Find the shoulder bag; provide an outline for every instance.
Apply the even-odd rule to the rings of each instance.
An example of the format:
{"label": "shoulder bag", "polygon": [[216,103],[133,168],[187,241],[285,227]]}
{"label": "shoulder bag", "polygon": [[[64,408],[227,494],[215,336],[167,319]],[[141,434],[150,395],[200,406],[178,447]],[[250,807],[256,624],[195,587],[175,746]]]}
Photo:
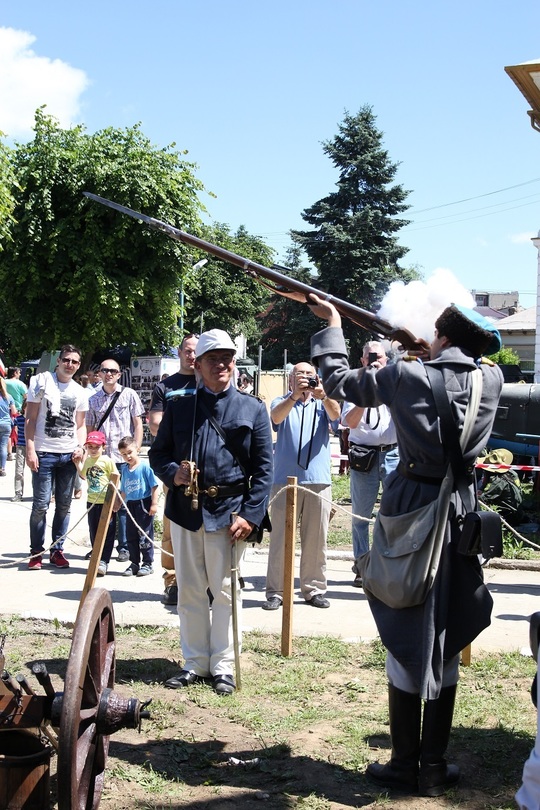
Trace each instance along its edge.
{"label": "shoulder bag", "polygon": [[[438,499],[411,512],[398,515],[383,515],[380,510],[375,523],[371,549],[358,560],[357,565],[362,578],[364,591],[368,597],[373,597],[392,608],[400,609],[422,604],[426,599],[434,583],[440,560],[447,525],[450,501],[455,476],[450,462],[445,477],[442,482]],[[471,375],[471,392],[466,411],[462,433],[459,442],[463,448],[468,444],[472,427],[477,417],[482,387],[482,374],[477,368]],[[433,375],[428,373],[429,382],[433,385]],[[433,369],[433,374],[438,374],[442,385],[442,375]],[[443,433],[443,420],[437,405]],[[447,445],[447,436],[443,444]]]}

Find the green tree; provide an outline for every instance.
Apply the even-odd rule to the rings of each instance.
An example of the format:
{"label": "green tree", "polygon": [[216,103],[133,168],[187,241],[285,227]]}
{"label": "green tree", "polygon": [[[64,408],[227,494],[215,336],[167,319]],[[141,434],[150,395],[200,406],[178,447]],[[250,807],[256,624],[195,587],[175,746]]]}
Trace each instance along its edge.
{"label": "green tree", "polygon": [[16,179],[11,161],[11,150],[2,140],[4,134],[0,131],[0,252],[4,249],[5,242],[10,239],[10,233],[13,222],[13,211],[15,206],[14,191],[17,187]]}
{"label": "green tree", "polygon": [[[262,345],[264,350],[263,362],[264,368],[279,368],[283,367],[284,349],[287,350],[288,362],[295,363],[310,359],[310,339],[316,328],[316,322],[309,308],[289,299],[276,295],[270,300],[267,310],[259,316],[263,327]],[[284,267],[280,268],[283,274],[314,287],[313,273],[302,262],[302,247],[293,237],[292,243],[286,251],[284,259]]]}
{"label": "green tree", "polygon": [[[241,268],[205,254],[209,261],[204,267],[185,276],[185,295],[186,301],[184,321],[186,331],[200,332],[201,316],[204,330],[215,328],[223,329],[235,337],[242,333],[252,347],[257,346],[260,338],[261,326],[256,316],[265,308],[269,295],[265,288],[249,276]],[[258,237],[249,234],[243,225],[233,235],[226,224],[218,223],[204,228],[203,239],[238,255],[267,266],[272,262],[273,250]]]}
{"label": "green tree", "polygon": [[54,349],[67,340],[80,346],[87,356],[99,347],[132,344],[154,349],[176,343],[179,280],[189,253],[184,246],[116,212],[88,200],[82,193],[85,189],[191,230],[200,230],[198,191],[203,187],[195,177],[193,164],[184,161],[171,145],[161,150],[153,146],[137,126],[123,130],[109,128],[90,136],[82,126],[65,130],[41,109],[36,112],[34,139],[28,145],[17,145],[13,154],[13,167],[20,189],[13,192],[16,202],[10,240],[0,256],[0,282],[16,305],[3,310],[5,330],[10,336],[9,355],[17,357]]}
{"label": "green tree", "polygon": [[[391,281],[410,276],[410,272],[402,269],[397,262],[407,253],[407,248],[399,245],[396,234],[408,221],[398,217],[409,207],[405,202],[408,192],[394,181],[399,164],[393,163],[383,145],[383,134],[375,126],[376,119],[370,106],[364,106],[354,117],[347,112],[335,138],[323,143],[323,150],[338,171],[337,189],[302,212],[303,219],[313,226],[312,230],[293,232],[295,236],[316,268],[317,276],[312,285],[371,311],[376,310]],[[368,337],[367,333],[346,322],[343,329],[350,343],[353,362],[358,362],[362,346]]]}
{"label": "green tree", "polygon": [[502,346],[500,350],[494,354],[490,355],[490,359],[494,362],[500,365],[520,365],[520,358],[516,351],[511,348]]}

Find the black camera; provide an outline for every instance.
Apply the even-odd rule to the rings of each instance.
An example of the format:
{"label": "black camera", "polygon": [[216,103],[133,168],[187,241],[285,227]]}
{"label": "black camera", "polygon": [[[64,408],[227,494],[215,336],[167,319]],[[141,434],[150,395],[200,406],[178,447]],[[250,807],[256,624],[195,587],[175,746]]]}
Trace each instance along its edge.
{"label": "black camera", "polygon": [[314,377],[310,377],[309,379],[308,377],[308,386],[311,388],[316,388],[318,385],[318,378]]}
{"label": "black camera", "polygon": [[369,352],[368,355],[368,364],[371,365],[378,360],[378,353],[376,352]]}

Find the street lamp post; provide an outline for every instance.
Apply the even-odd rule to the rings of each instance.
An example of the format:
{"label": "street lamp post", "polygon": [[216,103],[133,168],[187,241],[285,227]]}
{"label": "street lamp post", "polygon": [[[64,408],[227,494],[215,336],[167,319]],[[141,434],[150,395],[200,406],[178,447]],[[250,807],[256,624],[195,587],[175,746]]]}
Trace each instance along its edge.
{"label": "street lamp post", "polygon": [[[181,282],[179,297],[180,310],[179,327],[181,339],[183,338],[184,330],[184,306],[185,302],[184,291],[184,277],[182,277]],[[193,265],[189,273],[192,273],[200,269],[208,263],[208,259],[202,259]]]}

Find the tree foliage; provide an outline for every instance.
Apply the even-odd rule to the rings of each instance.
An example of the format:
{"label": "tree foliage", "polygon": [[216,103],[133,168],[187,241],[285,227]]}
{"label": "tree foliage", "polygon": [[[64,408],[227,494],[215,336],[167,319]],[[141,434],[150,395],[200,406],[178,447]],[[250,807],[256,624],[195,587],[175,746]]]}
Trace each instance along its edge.
{"label": "tree foliage", "polygon": [[[294,363],[310,360],[310,339],[320,323],[321,329],[324,324],[317,321],[307,306],[302,306],[298,302],[276,295],[271,300],[267,310],[260,318],[264,328],[263,341],[263,363],[265,368],[282,368],[284,358],[284,349],[286,349],[288,362]],[[283,274],[309,285],[314,286],[314,279],[310,270],[302,264],[302,248],[294,239],[285,254]]]}
{"label": "tree foliage", "polygon": [[[213,257],[206,256],[208,263],[198,271],[186,274],[184,281],[186,302],[184,320],[187,331],[200,332],[201,316],[204,330],[215,328],[223,329],[235,337],[242,333],[252,347],[258,344],[261,328],[256,316],[266,308],[268,294],[265,288],[245,273],[241,268]],[[203,239],[231,252],[266,266],[272,262],[273,250],[258,237],[249,234],[243,225],[232,235],[228,226],[221,222],[204,228]]]}
{"label": "tree foliage", "polygon": [[494,354],[490,355],[490,359],[495,363],[499,365],[520,365],[520,358],[517,352],[513,348],[502,346],[500,350]]}
{"label": "tree foliage", "polygon": [[[193,249],[116,211],[89,200],[82,193],[87,190],[201,236],[204,232],[198,195],[203,189],[192,165],[171,145],[161,149],[154,146],[137,125],[126,129],[107,128],[89,135],[82,126],[63,129],[40,108],[36,113],[33,141],[17,145],[11,157],[12,177],[2,174],[15,200],[10,236],[0,256],[0,283],[14,305],[3,309],[0,331],[10,336],[6,350],[12,361],[58,348],[64,342],[74,342],[88,358],[98,348],[132,344],[139,350],[158,351],[178,343],[179,290],[181,279],[187,279],[194,263]],[[237,291],[231,274],[227,285],[217,281],[217,275],[206,272],[197,277],[204,290],[195,296],[197,312],[205,311],[205,325],[254,329],[253,308],[242,294],[256,283],[244,278]],[[222,225],[216,231],[216,237],[265,258],[269,249],[242,229],[233,238]]]}
{"label": "tree foliage", "polygon": [[[364,106],[354,117],[347,112],[335,138],[323,143],[323,150],[338,171],[337,189],[302,212],[303,220],[314,227],[310,230],[292,232],[318,271],[313,285],[371,311],[376,310],[391,281],[411,275],[397,264],[408,249],[399,245],[396,234],[408,221],[398,217],[409,207],[405,202],[408,192],[400,185],[393,182],[399,165],[392,162],[383,146],[383,134],[375,126],[376,119],[370,106]],[[350,343],[353,359],[358,360],[361,348],[368,335],[347,322],[343,327]]]}
{"label": "tree foliage", "polygon": [[10,239],[10,229],[13,222],[13,211],[15,206],[14,191],[17,187],[16,179],[13,167],[11,163],[11,149],[2,141],[3,133],[0,132],[0,251],[4,249],[5,242]]}

